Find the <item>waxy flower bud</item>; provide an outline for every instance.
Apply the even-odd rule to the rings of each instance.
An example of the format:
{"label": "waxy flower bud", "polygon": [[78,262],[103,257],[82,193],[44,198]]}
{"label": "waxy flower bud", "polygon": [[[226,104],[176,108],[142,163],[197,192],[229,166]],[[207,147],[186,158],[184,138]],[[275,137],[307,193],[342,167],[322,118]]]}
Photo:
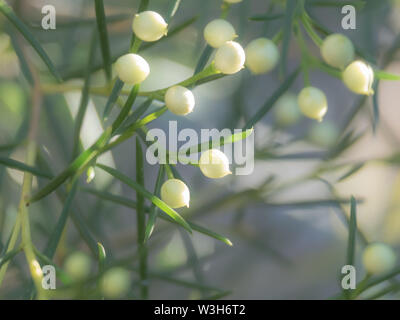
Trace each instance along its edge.
{"label": "waxy flower bud", "polygon": [[215,68],[225,74],[232,74],[236,73],[242,69],[245,62],[245,53],[242,47],[236,42],[232,41],[228,41],[222,46],[217,50],[215,57]]}
{"label": "waxy flower bud", "polygon": [[327,64],[336,68],[343,69],[351,63],[354,59],[355,54],[355,50],[353,44],[350,39],[345,36],[341,34],[332,34],[325,38],[321,47],[321,54],[324,60]]}
{"label": "waxy flower bud", "polygon": [[328,109],[327,99],[323,91],[317,88],[313,87],[305,87],[300,93],[298,97],[298,102],[300,109],[304,115],[312,119],[316,120],[321,121],[325,115]]}
{"label": "waxy flower bud", "polygon": [[246,61],[246,65],[250,70],[253,74],[259,74],[266,73],[273,69],[277,65],[279,58],[279,51],[277,47],[274,42],[266,38],[259,38],[250,42],[245,49]]}
{"label": "waxy flower bud", "polygon": [[296,95],[291,93],[286,93],[280,97],[276,103],[274,107],[275,113],[275,117],[278,124],[282,126],[289,126],[294,124],[300,119],[301,113],[298,104]]}
{"label": "waxy flower bud", "polygon": [[328,121],[329,122],[325,121],[323,122],[314,124],[311,129],[309,135],[309,139],[314,143],[319,146],[323,147],[328,148],[333,146],[337,140],[339,136],[339,132],[337,127],[332,123]]}
{"label": "waxy flower bud", "polygon": [[385,244],[381,243],[375,243],[367,246],[363,253],[363,262],[364,266],[368,273],[373,274],[380,274],[388,272],[393,269],[396,263],[396,256],[392,248]]}
{"label": "waxy flower bud", "polygon": [[172,208],[180,208],[184,206],[189,207],[190,197],[190,192],[188,188],[185,183],[178,179],[170,179],[165,181],[161,188],[161,199],[168,205]]}
{"label": "waxy flower bud", "polygon": [[229,168],[229,161],[224,153],[217,149],[211,149],[202,153],[199,162],[199,167],[202,172],[206,177],[216,179],[221,178],[232,173]]}
{"label": "waxy flower bud", "polygon": [[207,24],[204,30],[204,37],[207,43],[211,46],[215,48],[219,48],[227,42],[233,40],[236,36],[235,30],[233,26],[227,21],[223,19],[217,19],[212,21]]}
{"label": "waxy flower bud", "polygon": [[343,75],[343,81],[348,88],[352,91],[358,94],[367,95],[372,95],[374,92],[372,88],[373,83],[374,79],[374,72],[372,68],[368,65],[362,61],[359,60],[352,63],[344,70]]}
{"label": "waxy flower bud", "polygon": [[85,254],[81,252],[75,252],[70,255],[67,258],[64,265],[64,268],[66,272],[73,280],[77,281],[82,280],[89,276],[91,269],[91,261],[89,257]]}
{"label": "waxy flower bud", "polygon": [[130,275],[128,271],[119,267],[115,267],[105,272],[101,279],[100,286],[102,294],[107,298],[115,299],[121,297],[125,295],[129,292],[130,286]]}
{"label": "waxy flower bud", "polygon": [[136,15],[135,15],[132,26],[133,31],[138,38],[144,41],[152,42],[158,40],[167,34],[167,29],[168,25],[167,24],[161,15],[156,12],[152,11],[143,11]]}
{"label": "waxy flower bud", "polygon": [[193,111],[195,104],[195,100],[193,92],[184,87],[178,85],[170,88],[166,91],[165,98],[165,103],[168,109],[173,113],[177,115],[186,115]]}
{"label": "waxy flower bud", "polygon": [[140,83],[146,79],[149,74],[150,70],[149,66],[145,59],[140,56],[136,54],[129,53],[119,57],[115,64],[116,73],[121,80],[125,83],[131,85]]}

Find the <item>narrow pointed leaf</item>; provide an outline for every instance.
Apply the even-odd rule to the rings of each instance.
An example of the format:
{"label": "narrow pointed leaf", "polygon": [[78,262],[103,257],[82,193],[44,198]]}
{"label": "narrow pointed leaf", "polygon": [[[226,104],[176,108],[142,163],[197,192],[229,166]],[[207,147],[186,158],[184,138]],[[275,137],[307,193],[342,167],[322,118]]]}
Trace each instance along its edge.
{"label": "narrow pointed leaf", "polygon": [[[105,191],[99,191],[94,189],[88,188],[82,188],[80,189],[91,194],[99,197],[104,200],[106,200],[131,208],[136,209],[137,205],[135,201],[121,196],[115,195]],[[206,235],[223,242],[228,245],[232,247],[232,242],[227,238],[212,231],[206,228],[192,222],[187,222],[193,230]],[[177,224],[179,223],[177,222],[165,214],[159,214],[158,217],[169,222]],[[147,209],[146,212],[150,212],[150,209]]]}
{"label": "narrow pointed leaf", "polygon": [[112,64],[111,57],[110,46],[108,36],[107,26],[104,8],[103,0],[95,0],[95,5],[96,19],[97,25],[100,41],[101,50],[103,59],[104,67],[107,79],[110,80],[112,75],[111,70],[111,62]]}
{"label": "narrow pointed leaf", "polygon": [[292,31],[292,26],[294,18],[294,15],[296,7],[296,0],[287,0],[286,3],[286,9],[284,21],[283,31],[282,46],[280,66],[282,74],[284,75],[286,74],[286,70],[288,54],[291,37]]}
{"label": "narrow pointed leaf", "polygon": [[106,120],[108,117],[112,109],[115,104],[122,89],[124,85],[124,83],[118,78],[117,78],[110,95],[107,101],[103,114],[103,120]]}
{"label": "narrow pointed leaf", "polygon": [[181,151],[179,151],[179,154],[184,154],[188,155],[208,150],[208,149],[217,148],[226,144],[235,143],[235,142],[247,139],[253,132],[253,128],[249,128],[251,129],[244,130],[241,132],[232,134],[231,136],[225,138],[221,137],[219,140],[215,141],[216,140],[211,140],[207,142],[204,142],[192,147],[190,147]]}
{"label": "narrow pointed leaf", "polygon": [[71,190],[70,190],[64,203],[64,206],[55,228],[50,238],[46,248],[44,252],[47,257],[53,259],[55,253],[63,232],[65,228],[70,212],[72,203],[76,193],[77,189],[77,181],[73,183]]}
{"label": "narrow pointed leaf", "polygon": [[62,81],[62,80],[51,60],[36,38],[33,35],[28,28],[15,14],[11,7],[7,5],[4,0],[0,0],[0,12],[4,14],[7,19],[17,28],[22,35],[30,44],[38,54],[49,70],[52,74],[58,81]]}
{"label": "narrow pointed leaf", "polygon": [[27,172],[31,173],[36,176],[45,178],[50,179],[52,178],[52,175],[46,172],[44,172],[39,169],[25,164],[16,160],[9,158],[4,157],[0,157],[0,164],[1,164],[7,167],[15,169],[20,171]]}
{"label": "narrow pointed leaf", "polygon": [[136,182],[122,174],[116,170],[110,167],[101,164],[97,164],[97,166],[116,178],[129,186],[140,193],[167,214],[175,221],[180,225],[186,229],[187,231],[192,232],[191,228],[188,224],[175,210],[171,208],[163,201],[145,189]]}
{"label": "narrow pointed leaf", "polygon": [[[153,203],[150,209],[149,218],[146,227],[145,233],[145,237],[144,241],[147,242],[151,235],[154,229],[155,223],[157,216],[157,207]],[[163,183],[164,175],[164,167],[165,166],[161,165],[160,166],[156,182],[154,191],[154,195],[159,196],[160,191],[162,183]]]}
{"label": "narrow pointed leaf", "polygon": [[243,129],[247,129],[251,128],[267,114],[272,108],[278,99],[289,89],[296,79],[300,71],[299,67],[295,71],[293,71],[291,75],[289,75],[279,88],[278,88],[266,102],[257,112],[246,124]]}
{"label": "narrow pointed leaf", "polygon": [[357,205],[355,197],[351,197],[351,208],[349,226],[349,232],[347,250],[347,257],[346,261],[347,265],[354,265],[355,249],[356,244],[357,224],[357,220],[356,215]]}

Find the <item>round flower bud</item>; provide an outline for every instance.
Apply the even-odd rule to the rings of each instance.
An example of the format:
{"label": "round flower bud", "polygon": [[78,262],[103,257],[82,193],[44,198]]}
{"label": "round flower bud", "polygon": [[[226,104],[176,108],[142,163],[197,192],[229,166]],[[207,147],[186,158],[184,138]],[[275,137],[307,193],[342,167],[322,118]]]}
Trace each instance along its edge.
{"label": "round flower bud", "polygon": [[215,48],[219,48],[227,42],[233,40],[236,36],[234,27],[227,21],[223,19],[217,19],[212,21],[207,24],[204,30],[204,37],[207,43],[211,46]]}
{"label": "round flower bud", "polygon": [[186,115],[193,111],[195,104],[195,99],[193,93],[185,87],[179,86],[178,85],[170,88],[166,91],[165,98],[165,103],[168,109],[173,113],[177,115]]}
{"label": "round flower bud", "polygon": [[224,0],[225,2],[233,4],[234,3],[238,3],[242,1],[243,0]]}
{"label": "round flower bud", "polygon": [[221,178],[227,175],[232,173],[229,168],[229,161],[225,154],[217,149],[211,149],[202,153],[199,162],[199,167],[202,172],[206,177],[216,179]]}
{"label": "round flower bud", "polygon": [[279,59],[279,51],[277,47],[274,42],[266,38],[259,38],[250,42],[245,49],[246,61],[246,65],[252,73],[257,74],[267,73],[271,70],[276,66]]}
{"label": "round flower bud", "polygon": [[85,254],[81,252],[77,251],[79,252],[75,252],[68,256],[65,262],[64,267],[66,273],[70,276],[72,280],[77,281],[82,280],[89,276],[91,269],[91,261],[89,257]]}
{"label": "round flower bud", "polygon": [[353,44],[349,38],[341,34],[332,34],[325,38],[321,47],[321,54],[325,62],[329,65],[340,69],[344,69],[348,65],[354,60],[355,50]]}
{"label": "round flower bud", "polygon": [[278,124],[282,126],[289,126],[295,124],[299,119],[301,115],[297,100],[297,95],[290,93],[286,93],[281,96],[278,100],[275,105],[275,117]]}
{"label": "round flower bud", "polygon": [[119,298],[127,294],[130,288],[130,275],[128,271],[119,267],[114,267],[105,272],[101,279],[100,287],[103,295],[108,298],[114,299]]}
{"label": "round flower bud", "polygon": [[178,179],[169,179],[163,183],[160,193],[161,193],[161,199],[168,205],[172,208],[180,208],[185,206],[189,208],[190,196],[190,192],[188,188],[185,183]]}
{"label": "round flower bud", "polygon": [[385,244],[381,243],[375,243],[367,246],[363,253],[363,262],[364,266],[368,273],[373,274],[380,274],[385,273],[393,269],[396,263],[396,256],[392,248]]}
{"label": "round flower bud", "polygon": [[215,57],[215,68],[225,74],[232,74],[236,73],[242,69],[245,62],[245,53],[242,47],[236,42],[232,41],[228,41],[222,46],[217,50]]}
{"label": "round flower bud", "polygon": [[337,140],[339,136],[339,132],[338,129],[333,123],[329,122],[324,122],[322,123],[318,123],[314,125],[311,129],[309,133],[309,139],[315,144],[319,146],[328,148],[329,147],[333,146]]}
{"label": "round flower bud", "polygon": [[298,97],[298,101],[299,107],[303,114],[309,118],[317,120],[321,122],[326,113],[328,108],[326,96],[325,96],[324,92],[317,88],[313,87],[305,87],[300,93]]}
{"label": "round flower bud", "polygon": [[343,81],[348,88],[352,91],[358,94],[367,95],[372,95],[374,92],[372,88],[373,83],[374,79],[374,73],[372,68],[368,65],[362,61],[354,61],[344,70],[343,75]]}
{"label": "round flower bud", "polygon": [[150,70],[149,66],[145,59],[138,55],[130,53],[119,57],[115,64],[115,68],[118,76],[124,83],[132,85],[140,83],[146,79],[149,74]]}
{"label": "round flower bud", "polygon": [[158,40],[167,34],[167,24],[161,15],[156,12],[152,11],[144,11],[135,15],[132,26],[133,31],[138,38],[144,41],[152,42]]}

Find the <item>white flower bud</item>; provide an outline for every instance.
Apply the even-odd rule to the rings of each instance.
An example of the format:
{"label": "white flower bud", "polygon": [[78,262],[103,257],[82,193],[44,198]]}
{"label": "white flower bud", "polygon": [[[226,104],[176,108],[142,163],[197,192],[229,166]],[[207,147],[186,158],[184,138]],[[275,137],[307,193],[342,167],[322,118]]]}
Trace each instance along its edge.
{"label": "white flower bud", "polygon": [[321,54],[324,60],[327,64],[340,69],[343,69],[351,63],[354,59],[355,54],[355,50],[353,44],[349,38],[341,34],[333,34],[325,38],[321,47]]}
{"label": "white flower bud", "polygon": [[397,258],[392,248],[385,244],[381,243],[375,243],[367,246],[363,253],[363,262],[364,266],[368,273],[373,274],[382,274],[388,272],[395,267],[396,262]]}
{"label": "white flower bud", "polygon": [[195,99],[193,93],[185,87],[179,86],[178,85],[170,88],[166,91],[165,98],[165,103],[168,109],[173,113],[177,115],[186,115],[193,111],[195,104]]}
{"label": "white flower bud", "polygon": [[348,88],[352,91],[358,94],[367,95],[372,95],[374,92],[372,88],[373,83],[374,79],[374,73],[372,68],[368,65],[362,61],[354,61],[344,70],[343,75],[343,81]]}
{"label": "white flower bud", "polygon": [[257,74],[267,73],[271,70],[276,66],[279,59],[279,51],[277,47],[274,42],[266,38],[259,38],[250,42],[245,49],[246,61],[246,65],[252,73]]}
{"label": "white flower bud", "polygon": [[228,41],[230,41],[237,37],[235,31],[234,27],[227,21],[223,19],[217,19],[212,21],[207,24],[204,30],[204,37],[207,43],[214,48],[218,48],[225,44]]}
{"label": "white flower bud", "polygon": [[313,87],[305,87],[300,93],[298,97],[298,102],[300,109],[304,115],[312,119],[316,120],[321,121],[325,115],[328,109],[327,99],[323,91],[317,88]]}
{"label": "white flower bud", "polygon": [[64,265],[64,268],[66,272],[73,280],[77,281],[82,280],[89,276],[91,269],[91,261],[89,257],[85,254],[81,252],[75,252],[70,255],[67,258]]}
{"label": "white flower bud", "polygon": [[105,272],[101,279],[100,286],[102,294],[107,298],[115,299],[121,297],[125,295],[129,292],[130,286],[130,275],[128,271],[119,267],[115,267]]}
{"label": "white flower bud", "polygon": [[115,69],[119,78],[125,83],[131,85],[140,83],[146,79],[150,72],[150,68],[148,64],[145,59],[140,56],[136,54],[129,53],[119,57],[115,64]]}
{"label": "white flower bud", "polygon": [[138,38],[144,41],[152,42],[158,40],[167,34],[167,29],[168,25],[167,24],[161,15],[156,12],[152,11],[143,11],[136,15],[135,15],[132,26],[133,31]]}
{"label": "white flower bud", "polygon": [[236,73],[242,69],[245,62],[245,53],[242,47],[236,42],[232,41],[228,41],[222,46],[217,50],[215,57],[215,68],[225,74],[232,74]]}
{"label": "white flower bud", "polygon": [[185,183],[178,179],[169,179],[162,184],[161,191],[161,199],[168,205],[172,208],[180,208],[184,206],[189,207],[190,197],[190,192],[188,188]]}
{"label": "white flower bud", "polygon": [[289,126],[294,124],[300,119],[301,113],[298,104],[296,95],[291,93],[286,93],[281,96],[278,100],[275,105],[275,117],[278,124],[282,126]]}
{"label": "white flower bud", "polygon": [[232,173],[229,168],[229,161],[224,153],[217,149],[211,149],[202,153],[199,162],[199,167],[202,172],[206,177],[216,179],[221,178]]}
{"label": "white flower bud", "polygon": [[242,0],[224,0],[225,2],[233,4],[236,3],[242,2]]}

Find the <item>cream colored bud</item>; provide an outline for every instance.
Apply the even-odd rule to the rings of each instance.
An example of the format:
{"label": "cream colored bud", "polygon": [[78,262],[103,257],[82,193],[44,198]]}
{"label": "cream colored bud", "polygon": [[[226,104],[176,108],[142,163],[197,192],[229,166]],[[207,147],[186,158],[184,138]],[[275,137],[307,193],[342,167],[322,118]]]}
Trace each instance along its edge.
{"label": "cream colored bud", "polygon": [[127,294],[130,288],[130,275],[128,271],[119,267],[115,267],[105,272],[101,279],[100,286],[102,294],[107,298],[115,299],[120,298]]}
{"label": "cream colored bud", "polygon": [[64,267],[64,268],[66,272],[73,280],[77,281],[82,280],[89,276],[91,269],[91,261],[89,257],[85,254],[81,252],[77,251],[68,256],[65,262]]}
{"label": "cream colored bud", "polygon": [[146,79],[150,72],[150,68],[148,64],[145,59],[144,59],[139,55],[130,53],[119,57],[115,64],[115,68],[118,76],[124,83],[132,85],[140,83]]}
{"label": "cream colored bud", "polygon": [[372,95],[374,92],[372,88],[373,83],[374,79],[374,72],[372,68],[368,65],[362,61],[357,60],[352,63],[344,70],[343,75],[343,81],[348,88],[352,91],[358,94],[367,95]]}
{"label": "cream colored bud", "polygon": [[300,109],[304,115],[312,119],[316,120],[321,121],[327,112],[328,108],[327,100],[325,95],[323,91],[317,88],[313,87],[305,87],[300,93],[298,97],[298,102]]}
{"label": "cream colored bud", "polygon": [[273,69],[277,65],[279,58],[279,51],[277,47],[274,42],[266,38],[259,38],[250,42],[245,49],[246,61],[246,65],[250,70],[253,74],[259,74],[266,73]]}
{"label": "cream colored bud", "polygon": [[242,2],[242,0],[225,0],[223,1],[231,4]]}
{"label": "cream colored bud", "polygon": [[297,100],[297,96],[292,93],[286,93],[280,97],[276,103],[274,107],[275,113],[275,117],[278,124],[282,126],[289,126],[294,124],[300,119],[301,115]]}
{"label": "cream colored bud", "polygon": [[215,48],[219,48],[227,42],[233,40],[236,36],[235,30],[233,26],[227,21],[223,19],[217,19],[212,21],[207,24],[204,30],[204,37],[207,43],[211,46]]}
{"label": "cream colored bud", "polygon": [[382,274],[388,272],[394,268],[397,260],[396,256],[392,248],[385,244],[381,243],[375,243],[367,246],[363,253],[363,262],[364,266],[368,273],[373,274]]}
{"label": "cream colored bud", "polygon": [[354,59],[355,54],[355,50],[353,44],[349,38],[341,34],[332,34],[325,38],[321,47],[321,54],[325,62],[330,65],[339,69],[343,69],[351,63]]}
{"label": "cream colored bud", "polygon": [[245,62],[245,53],[242,47],[236,42],[232,41],[228,41],[222,46],[217,50],[215,57],[215,68],[225,74],[233,74],[238,72],[242,69]]}
{"label": "cream colored bud", "polygon": [[166,91],[165,98],[165,103],[168,109],[173,113],[177,115],[186,115],[192,112],[195,105],[195,100],[193,92],[184,87],[177,85],[170,88]]}
{"label": "cream colored bud", "polygon": [[188,188],[185,183],[178,179],[169,179],[162,184],[161,191],[161,199],[168,205],[172,208],[180,208],[184,206],[189,207],[190,197],[190,192]]}
{"label": "cream colored bud", "polygon": [[202,172],[206,177],[216,179],[224,177],[232,173],[229,168],[229,161],[224,153],[217,149],[211,149],[202,153],[199,162],[199,167]]}
{"label": "cream colored bud", "polygon": [[143,11],[136,15],[135,15],[132,26],[133,31],[138,38],[144,41],[152,42],[158,40],[167,34],[167,29],[168,25],[167,24],[161,15],[156,12],[152,11]]}
{"label": "cream colored bud", "polygon": [[309,139],[315,144],[322,147],[328,148],[333,146],[337,140],[339,136],[339,132],[337,127],[332,123],[330,122],[325,121],[321,123],[315,123],[312,127],[309,134]]}

